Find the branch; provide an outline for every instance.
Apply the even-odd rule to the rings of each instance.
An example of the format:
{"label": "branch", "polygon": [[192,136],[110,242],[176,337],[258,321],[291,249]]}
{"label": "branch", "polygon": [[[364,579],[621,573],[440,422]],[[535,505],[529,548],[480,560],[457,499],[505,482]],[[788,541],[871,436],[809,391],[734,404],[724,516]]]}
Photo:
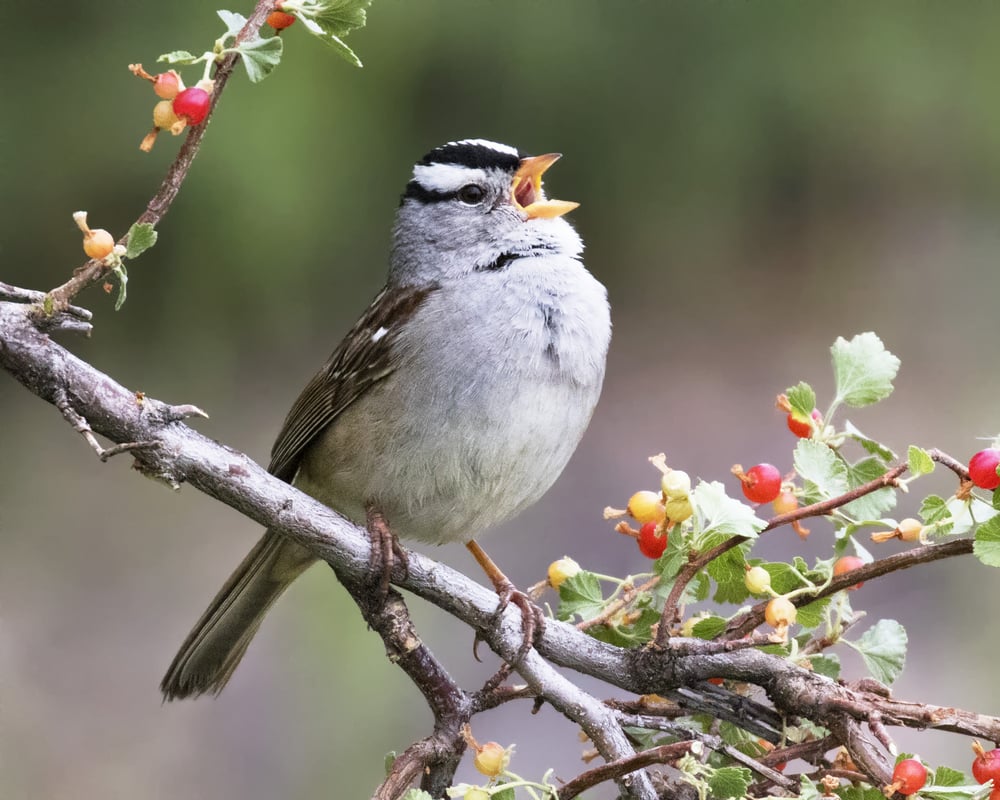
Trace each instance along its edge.
{"label": "branch", "polygon": [[[535,648],[516,667],[535,698],[543,698],[586,731],[606,761],[635,765],[635,749],[625,734],[616,711],[579,688],[552,665],[569,668],[635,694],[676,696],[690,713],[729,714],[744,729],[765,731],[772,739],[785,721],[803,717],[830,730],[877,786],[886,782],[888,759],[880,733],[883,725],[940,729],[1000,741],[1000,719],[960,710],[894,700],[879,693],[845,686],[780,658],[740,644],[671,638],[666,646],[627,650],[595,640],[566,623],[548,620]],[[265,526],[282,532],[330,564],[347,585],[361,585],[369,575],[370,541],[365,531],[266,471],[244,454],[213,441],[180,422],[192,409],[137,395],[75,356],[38,329],[31,305],[0,301],[0,365],[40,398],[74,411],[97,434],[115,443],[144,442],[156,446],[131,452],[141,470],[174,484],[188,483]],[[520,611],[512,605],[495,621],[497,595],[459,573],[418,553],[410,552],[406,574],[398,568],[392,581],[468,624],[502,658],[515,662],[522,638]],[[443,689],[443,697],[431,699],[447,713],[462,708],[466,698],[419,646],[402,648],[403,657],[422,663],[416,671],[426,696]],[[648,775],[642,771],[616,776],[623,795],[650,800],[658,795]],[[773,706],[703,683],[713,676],[760,686]],[[448,737],[429,738],[413,748],[421,759]],[[46,324],[57,331],[65,319],[80,319],[64,313],[53,316]],[[405,623],[387,638],[393,643],[407,639]],[[931,547],[937,552],[966,545],[959,541]],[[390,629],[375,617],[372,624],[383,632]],[[395,615],[396,624],[408,618]]]}
{"label": "branch", "polygon": [[[155,227],[167,213],[180,190],[197,154],[211,118],[239,58],[239,53],[232,53],[225,56],[215,71],[213,78],[215,82],[208,116],[200,124],[189,127],[187,135],[159,188],[135,223],[149,223]],[[66,282],[48,293],[50,308],[54,311],[66,311],[69,305],[69,301],[85,288],[102,280],[111,269],[102,259],[91,259],[75,270],[72,277]],[[237,45],[256,36],[274,5],[274,0],[258,0],[254,10],[247,22],[236,36]],[[118,243],[127,247],[127,235],[118,239]],[[46,295],[41,295],[36,302],[44,299]]]}

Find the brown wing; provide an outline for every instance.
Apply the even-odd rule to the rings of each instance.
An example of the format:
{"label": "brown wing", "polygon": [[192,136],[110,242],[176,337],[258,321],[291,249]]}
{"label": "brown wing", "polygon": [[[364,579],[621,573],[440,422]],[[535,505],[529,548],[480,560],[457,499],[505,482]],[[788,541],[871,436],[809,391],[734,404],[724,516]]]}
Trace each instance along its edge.
{"label": "brown wing", "polygon": [[288,482],[293,479],[303,451],[347,407],[376,383],[391,373],[398,365],[398,354],[393,346],[401,327],[409,320],[435,286],[418,288],[385,288],[376,297],[368,309],[299,396],[290,411],[272,449],[269,472]]}

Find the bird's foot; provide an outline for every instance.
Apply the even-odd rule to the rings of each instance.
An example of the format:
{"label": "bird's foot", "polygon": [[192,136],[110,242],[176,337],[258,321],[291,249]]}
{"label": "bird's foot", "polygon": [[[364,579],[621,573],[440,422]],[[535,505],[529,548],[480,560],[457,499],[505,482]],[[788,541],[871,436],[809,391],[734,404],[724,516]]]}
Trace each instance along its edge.
{"label": "bird's foot", "polygon": [[371,540],[371,550],[369,562],[370,578],[373,589],[373,599],[379,604],[383,604],[388,594],[393,571],[397,563],[401,565],[404,577],[408,575],[409,565],[408,556],[396,536],[391,530],[384,516],[376,508],[369,506],[366,511],[366,527]]}

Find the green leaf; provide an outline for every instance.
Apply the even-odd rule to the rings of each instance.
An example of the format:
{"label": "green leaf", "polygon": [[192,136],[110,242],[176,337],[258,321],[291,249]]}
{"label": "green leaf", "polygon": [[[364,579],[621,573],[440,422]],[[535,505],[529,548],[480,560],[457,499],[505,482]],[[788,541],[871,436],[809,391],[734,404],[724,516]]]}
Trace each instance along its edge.
{"label": "green leaf", "polygon": [[422,790],[414,788],[410,788],[402,797],[401,800],[434,800],[433,796]]}
{"label": "green leaf", "polygon": [[962,772],[946,766],[941,766],[935,769],[934,774],[933,787],[952,787],[959,786],[970,783],[969,778]]}
{"label": "green leaf", "polygon": [[505,788],[498,791],[493,791],[490,796],[492,800],[516,800],[515,788],[511,787],[509,788]]}
{"label": "green leaf", "polygon": [[249,78],[252,83],[258,83],[268,76],[280,62],[283,50],[283,39],[279,36],[274,36],[267,38],[258,38],[244,43],[236,48],[243,57],[243,62]]}
{"label": "green leaf", "polygon": [[716,603],[740,603],[751,595],[745,586],[745,556],[744,549],[740,547],[734,547],[708,563],[706,569],[709,575],[717,584],[717,590],[713,598]]}
{"label": "green leaf", "polygon": [[928,525],[932,524],[937,525],[937,532],[941,534],[948,534],[953,526],[950,522],[944,522],[950,518],[950,512],[946,501],[939,496],[933,495],[929,495],[922,502],[918,514],[924,523]]}
{"label": "green leaf", "polygon": [[713,639],[725,630],[728,621],[720,616],[706,616],[700,620],[693,626],[692,633],[695,638],[710,640]]}
{"label": "green leaf", "polygon": [[932,473],[935,468],[935,464],[927,451],[911,444],[908,449],[908,466],[910,471],[914,476],[918,476]]}
{"label": "green leaf", "polygon": [[[847,504],[843,507],[845,512],[857,520],[877,520],[887,512],[896,506],[897,498],[895,490],[890,487],[878,489]],[[887,468],[881,460],[875,457],[869,457],[847,467],[849,488],[854,489],[885,474]]]}
{"label": "green leaf", "polygon": [[585,620],[596,616],[604,610],[604,600],[598,578],[594,573],[582,569],[580,572],[566,579],[559,587],[560,603],[557,618],[563,621],[570,620],[575,613]]}
{"label": "green leaf", "polygon": [[877,335],[871,332],[855,335],[849,342],[839,336],[831,348],[837,393],[835,403],[843,402],[852,407],[867,406],[887,397],[893,390],[892,382],[898,372],[900,360],[886,349]]}
{"label": "green leaf", "polygon": [[162,55],[156,60],[159,62],[165,62],[172,64],[188,65],[200,62],[203,56],[196,56],[189,52],[184,50],[177,50]]}
{"label": "green leaf", "polygon": [[355,54],[343,41],[343,37],[366,24],[366,9],[372,0],[284,0],[281,9],[298,17],[309,31],[335,50],[338,54],[357,67],[361,67],[362,63]]}
{"label": "green leaf", "polygon": [[134,259],[153,246],[157,240],[158,234],[154,227],[151,223],[135,223],[130,228],[127,235],[127,246],[125,258]]}
{"label": "green leaf", "polygon": [[128,277],[125,265],[120,260],[113,271],[119,282],[119,290],[114,307],[115,312],[120,310],[126,300],[127,294],[127,287]]}
{"label": "green leaf", "polygon": [[905,629],[896,620],[882,619],[869,629],[856,641],[841,639],[844,643],[849,645],[861,655],[873,678],[889,686],[901,672],[905,662],[906,648],[908,639]]}
{"label": "green leaf", "polygon": [[975,532],[974,551],[975,556],[985,565],[995,567],[1000,567],[1000,516],[995,516],[978,526]]}
{"label": "green leaf", "polygon": [[654,563],[653,571],[661,576],[661,588],[675,577],[684,564],[688,562],[690,547],[684,540],[685,537],[676,532],[672,532],[668,537],[666,549],[659,559]]}
{"label": "green leaf", "polygon": [[810,420],[812,412],[816,407],[816,396],[814,390],[806,382],[800,382],[799,384],[786,390],[786,395],[791,407],[791,413],[801,420]]}
{"label": "green leaf", "polygon": [[217,14],[226,26],[227,30],[226,37],[235,37],[248,21],[246,17],[238,13],[225,10],[217,10]]}
{"label": "green leaf", "polygon": [[879,788],[858,785],[860,786],[845,786],[835,792],[843,800],[885,800],[884,796]]}
{"label": "green leaf", "polygon": [[841,666],[839,656],[834,653],[828,653],[823,655],[813,655],[809,656],[809,661],[814,672],[820,675],[836,680],[840,677]]}
{"label": "green leaf", "polygon": [[831,600],[830,596],[803,605],[797,609],[796,623],[807,629],[812,629],[817,627],[825,621],[825,610]]}
{"label": "green leaf", "polygon": [[834,497],[842,494],[848,490],[848,472],[844,461],[828,446],[812,439],[799,439],[793,458],[796,471],[804,480],[812,483],[823,497]]}
{"label": "green leaf", "polygon": [[799,800],[818,800],[823,796],[816,784],[806,774],[800,774],[800,791],[798,796]]}
{"label": "green leaf", "polygon": [[843,431],[845,435],[857,442],[869,453],[878,457],[887,463],[894,462],[897,458],[895,453],[889,448],[865,434],[849,421],[845,421]]}
{"label": "green leaf", "polygon": [[754,539],[758,532],[765,527],[766,522],[757,517],[752,508],[741,502],[727,496],[723,485],[719,481],[707,482],[701,481],[692,492],[691,498],[696,514],[696,523],[702,537],[709,533],[727,536],[741,536]]}
{"label": "green leaf", "polygon": [[739,798],[745,796],[751,780],[751,773],[749,769],[738,767],[722,767],[715,770],[713,774],[707,778],[710,796],[715,800],[724,800],[728,798]]}

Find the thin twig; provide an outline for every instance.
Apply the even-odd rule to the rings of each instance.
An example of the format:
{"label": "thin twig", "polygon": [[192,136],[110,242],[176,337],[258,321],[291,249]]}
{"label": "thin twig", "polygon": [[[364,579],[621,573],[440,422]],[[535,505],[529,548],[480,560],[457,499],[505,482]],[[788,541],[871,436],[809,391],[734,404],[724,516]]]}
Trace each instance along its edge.
{"label": "thin twig", "polygon": [[[218,65],[213,77],[215,82],[208,114],[202,123],[189,127],[187,135],[156,193],[147,205],[146,210],[135,220],[136,224],[147,223],[156,226],[166,214],[177,196],[198,152],[212,114],[216,107],[239,58],[239,53],[230,53]],[[90,259],[74,271],[70,279],[48,293],[48,309],[53,312],[68,310],[70,300],[85,288],[103,279],[111,269],[102,259]],[[236,44],[242,43],[256,36],[274,5],[273,0],[258,0],[254,10],[247,22],[236,36]],[[119,239],[117,243],[127,247],[127,235]]]}
{"label": "thin twig", "polygon": [[[697,555],[680,570],[665,603],[656,637],[656,645],[663,647],[670,637],[670,630],[675,621],[679,602],[689,582],[711,561],[747,541],[749,537],[735,536]],[[896,485],[897,480],[908,468],[907,464],[898,464],[877,478],[836,497],[772,517],[761,531],[761,535],[789,523],[810,517],[821,516],[877,490]]]}

